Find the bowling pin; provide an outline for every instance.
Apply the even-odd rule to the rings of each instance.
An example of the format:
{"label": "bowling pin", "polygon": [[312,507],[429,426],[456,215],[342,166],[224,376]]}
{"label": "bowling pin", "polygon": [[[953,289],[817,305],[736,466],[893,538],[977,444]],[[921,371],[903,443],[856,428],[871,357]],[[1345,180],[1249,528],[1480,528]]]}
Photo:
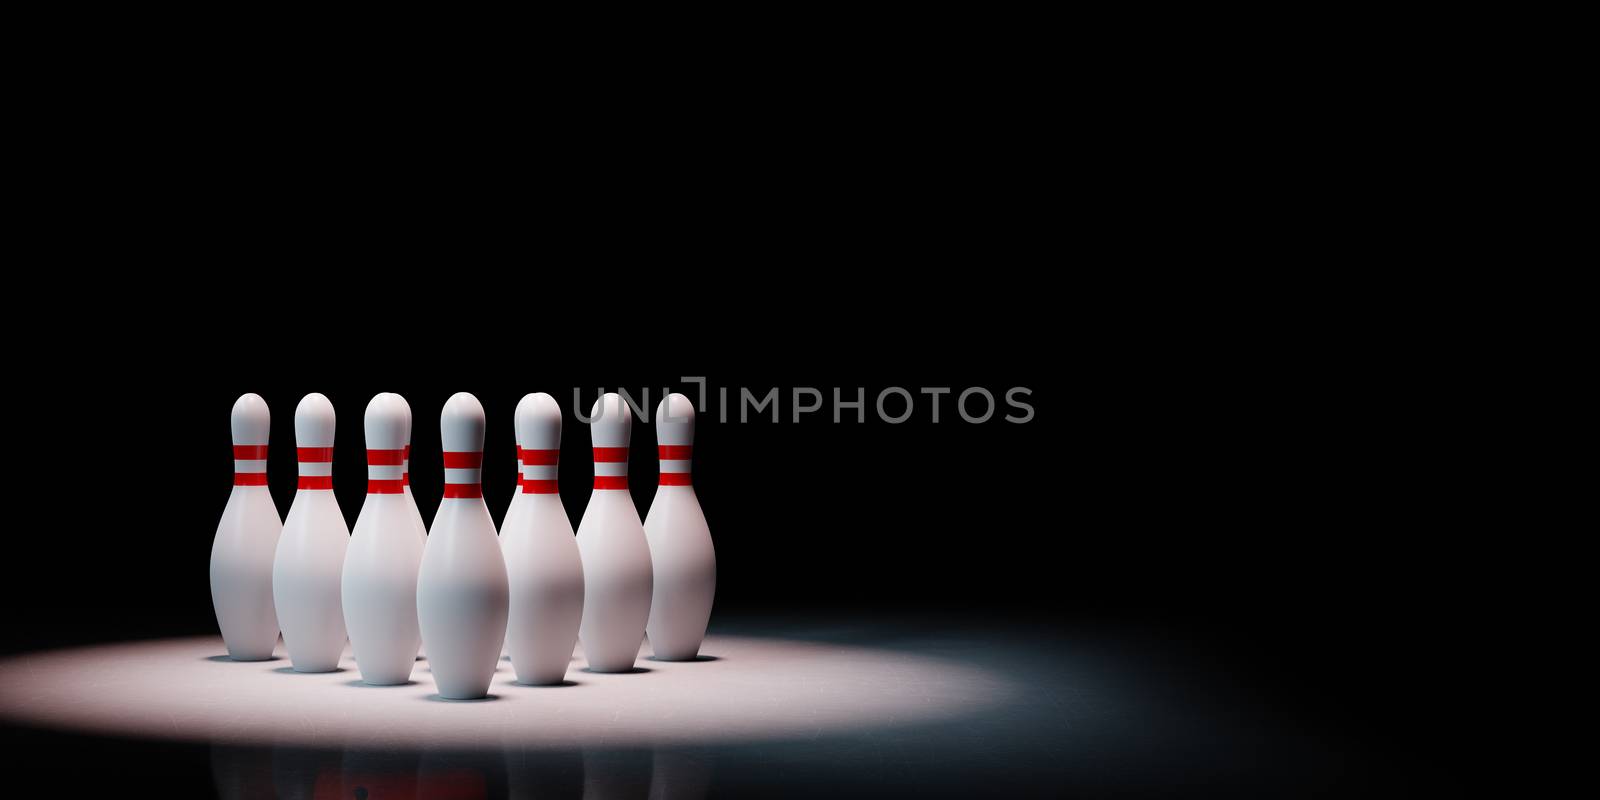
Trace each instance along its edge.
{"label": "bowling pin", "polygon": [[577,640],[584,599],[584,574],[578,546],[556,485],[562,420],[558,403],[548,393],[527,394],[516,407],[515,424],[521,462],[520,504],[513,504],[500,535],[510,589],[510,600],[506,644],[519,683],[540,685],[557,684],[563,681]]}
{"label": "bowling pin", "polygon": [[231,422],[235,469],[234,484],[215,535],[210,560],[210,581],[215,613],[230,657],[238,661],[257,661],[271,659],[279,630],[273,599],[272,576],[273,560],[283,524],[268,489],[266,470],[270,415],[266,401],[255,393],[243,394],[232,407]]}
{"label": "bowling pin", "polygon": [[522,499],[524,480],[522,458],[522,447],[520,443],[516,447],[516,486],[502,521],[501,527],[502,533],[507,525],[513,518],[513,513],[522,503]]}
{"label": "bowling pin", "polygon": [[486,425],[482,404],[470,393],[460,392],[448,399],[441,414],[441,434],[446,480],[442,500],[427,538],[420,572],[415,606],[440,697],[447,699],[471,699],[485,697],[498,663],[506,630],[509,596],[507,573],[495,526],[482,498],[481,485],[482,452]]}
{"label": "bowling pin", "polygon": [[[409,465],[414,416],[408,402],[401,396],[396,394],[405,409],[405,444],[402,455],[402,491],[409,507],[417,538],[425,545],[427,532],[427,526],[421,514],[412,492],[409,479]],[[425,648],[419,646],[418,658],[426,658]]]}
{"label": "bowling pin", "polygon": [[346,641],[341,599],[342,570],[351,535],[332,489],[332,465],[335,436],[335,410],[329,399],[314,392],[303,398],[296,410],[294,422],[299,470],[298,487],[278,542],[273,570],[273,595],[286,649],[295,672],[327,672],[336,670]]}
{"label": "bowling pin", "polygon": [[[500,529],[502,537],[515,516],[515,512],[520,505],[524,481],[522,469],[522,447],[519,443],[516,447],[516,483],[511,500],[503,517]],[[501,659],[509,658],[509,637],[502,646]],[[504,542],[502,538],[502,548],[504,551]],[[508,581],[510,576],[508,562]]]}
{"label": "bowling pin", "polygon": [[402,490],[410,509],[414,524],[419,540],[425,541],[427,533],[427,526],[411,491],[409,477],[409,463],[414,416],[408,402],[402,396],[395,394],[405,408],[405,443],[402,456]]}
{"label": "bowling pin", "polygon": [[367,494],[353,531],[345,561],[341,586],[344,616],[354,658],[365,682],[376,685],[408,684],[421,641],[416,610],[418,574],[423,552],[403,491],[405,425],[407,412],[403,399],[392,393],[380,393],[369,402],[364,419],[368,468]]}
{"label": "bowling pin", "polygon": [[590,412],[595,476],[593,493],[576,533],[584,572],[585,596],[579,635],[590,670],[597,672],[624,672],[632,670],[642,642],[652,596],[651,556],[644,531],[627,486],[628,449],[633,415],[617,393],[604,394]]}
{"label": "bowling pin", "polygon": [[715,554],[709,529],[693,487],[690,472],[695,419],[693,405],[685,395],[674,393],[664,398],[655,413],[660,463],[659,486],[644,524],[652,560],[653,592],[647,634],[655,658],[668,661],[694,660],[705,635],[715,591]]}

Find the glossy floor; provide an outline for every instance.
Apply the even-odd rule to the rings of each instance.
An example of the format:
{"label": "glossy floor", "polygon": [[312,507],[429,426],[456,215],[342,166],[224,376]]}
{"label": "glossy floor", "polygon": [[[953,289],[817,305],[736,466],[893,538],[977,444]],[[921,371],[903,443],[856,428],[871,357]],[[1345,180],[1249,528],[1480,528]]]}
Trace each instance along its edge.
{"label": "glossy floor", "polygon": [[228,662],[215,638],[156,640],[29,653],[0,659],[0,715],[7,752],[71,779],[72,789],[92,791],[129,783],[163,785],[174,795],[195,793],[231,797],[634,797],[1038,794],[1043,795],[1369,793],[1397,788],[1343,734],[1285,709],[1214,663],[1159,636],[1110,628],[1059,630],[1029,626],[946,624],[936,620],[803,624],[769,620],[719,621],[700,663],[641,661],[637,674],[597,675],[574,663],[567,687],[518,687],[504,663],[487,702],[440,702],[421,660],[411,686],[365,687],[354,669],[319,676],[293,673],[286,662]]}

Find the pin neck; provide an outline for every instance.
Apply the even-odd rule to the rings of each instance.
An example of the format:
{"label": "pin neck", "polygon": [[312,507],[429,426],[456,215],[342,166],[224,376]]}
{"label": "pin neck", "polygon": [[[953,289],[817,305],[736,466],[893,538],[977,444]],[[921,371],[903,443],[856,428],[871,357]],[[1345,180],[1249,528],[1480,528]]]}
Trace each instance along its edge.
{"label": "pin neck", "polygon": [[266,486],[267,445],[246,445],[234,444],[232,448],[235,467],[234,486]]}
{"label": "pin neck", "polygon": [[401,449],[367,449],[368,475],[368,494],[401,494],[404,488],[405,451]]}
{"label": "pin neck", "polygon": [[658,445],[659,469],[659,486],[691,486],[692,445]]}
{"label": "pin neck", "polygon": [[443,453],[445,473],[444,498],[455,499],[482,498],[481,483],[482,450],[478,451],[447,451]]}
{"label": "pin neck", "polygon": [[298,478],[297,490],[332,490],[332,470],[333,446],[325,447],[297,447]]}
{"label": "pin neck", "polygon": [[594,490],[626,490],[628,486],[627,480],[629,449],[625,447],[593,447],[594,467]]}
{"label": "pin neck", "polygon": [[519,447],[519,456],[520,466],[518,479],[520,490],[523,494],[554,494],[558,492],[559,449],[545,449],[523,448]]}

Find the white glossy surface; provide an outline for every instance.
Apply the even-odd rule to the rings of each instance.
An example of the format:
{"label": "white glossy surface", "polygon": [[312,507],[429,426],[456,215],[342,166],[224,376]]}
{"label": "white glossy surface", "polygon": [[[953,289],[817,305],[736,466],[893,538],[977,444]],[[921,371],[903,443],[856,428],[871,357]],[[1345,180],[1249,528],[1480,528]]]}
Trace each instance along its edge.
{"label": "white glossy surface", "polygon": [[[485,696],[500,656],[506,630],[509,596],[506,568],[494,523],[482,497],[443,498],[428,535],[418,579],[416,610],[441,696],[452,699],[470,699]],[[482,452],[486,423],[483,407],[473,395],[463,392],[451,396],[441,412],[441,441],[445,452]],[[446,469],[448,483],[453,472],[476,479],[479,469]]]}
{"label": "white glossy surface", "polygon": [[[708,525],[692,485],[662,485],[658,487],[644,524],[652,560],[653,594],[647,629],[648,640],[656,657],[667,660],[683,660],[695,658],[707,628],[715,596],[716,557]],[[660,445],[692,445],[694,436],[694,407],[685,395],[674,393],[663,399],[656,411],[657,438]],[[689,463],[674,462],[676,472],[689,472]]]}
{"label": "white glossy surface", "polygon": [[[403,493],[409,506],[419,541],[425,541],[428,527],[412,493],[411,487],[408,483],[404,488]],[[409,403],[402,395],[394,395],[404,407],[405,421],[405,442],[402,448],[409,448],[411,444],[414,425],[414,415]],[[409,474],[409,456],[402,467],[403,476]]]}
{"label": "white glossy surface", "polygon": [[[244,661],[268,659],[280,633],[273,598],[272,569],[282,522],[267,485],[233,485],[217,528],[210,557],[209,577],[214,609],[221,632],[233,658]],[[230,416],[233,445],[267,445],[271,418],[266,402],[258,395],[249,392],[237,399]],[[264,462],[252,461],[249,471],[264,471]]]}
{"label": "white glossy surface", "polygon": [[[584,571],[585,593],[580,635],[590,668],[602,672],[621,672],[633,669],[648,619],[652,588],[651,558],[642,522],[628,490],[595,489],[576,533]],[[628,447],[631,433],[632,412],[616,393],[604,394],[591,409],[591,434],[594,447]],[[627,475],[627,461],[595,463],[596,474]]]}
{"label": "white glossy surface", "polygon": [[[403,494],[378,494],[368,493],[351,536],[342,576],[342,595],[345,621],[352,648],[360,660],[362,678],[370,683],[384,685],[407,683],[410,679],[421,642],[416,611],[417,576],[424,548],[413,527],[412,513]],[[380,393],[369,402],[364,418],[365,445],[370,451],[403,449],[407,412],[403,400],[393,393]],[[368,479],[391,480],[400,478],[401,467],[368,465]]]}
{"label": "white glossy surface", "polygon": [[[273,569],[273,598],[284,642],[296,670],[317,673],[334,669],[347,641],[341,601],[342,570],[351,535],[332,489],[297,489],[278,541]],[[296,446],[306,448],[333,447],[335,439],[335,410],[326,396],[314,392],[302,399],[295,413]],[[331,475],[332,461],[300,463],[301,475]]]}
{"label": "white glossy surface", "polygon": [[[507,516],[500,537],[511,593],[505,646],[520,682],[531,684],[555,684],[564,680],[579,632],[584,598],[583,568],[574,532],[558,493],[517,493],[521,500]],[[528,394],[517,405],[515,420],[518,445],[535,450],[559,449],[561,416],[559,408],[549,394]],[[549,478],[554,478],[553,467],[547,467]]]}
{"label": "white glossy surface", "polygon": [[[428,526],[413,495],[411,487],[408,482],[403,489],[403,493],[410,510],[417,538],[425,546]],[[393,394],[404,407],[405,419],[405,442],[403,449],[409,450],[412,440],[414,425],[414,414],[408,402],[404,397],[398,394]],[[402,477],[407,479],[409,472],[409,455],[405,458],[402,468]],[[425,649],[419,645],[419,653],[425,655]]]}

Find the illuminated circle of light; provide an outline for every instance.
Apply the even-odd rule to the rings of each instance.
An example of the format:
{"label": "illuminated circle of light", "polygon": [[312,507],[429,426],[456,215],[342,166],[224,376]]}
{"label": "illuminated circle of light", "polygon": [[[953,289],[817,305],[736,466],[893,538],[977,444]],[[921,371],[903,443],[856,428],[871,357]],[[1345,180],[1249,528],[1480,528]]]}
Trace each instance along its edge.
{"label": "illuminated circle of light", "polygon": [[280,645],[275,661],[235,663],[225,657],[220,637],[151,640],[31,653],[0,659],[0,718],[19,724],[105,735],[236,744],[287,744],[389,747],[410,745],[560,747],[592,745],[704,744],[813,738],[821,734],[895,727],[977,714],[1002,703],[1015,690],[1002,676],[953,661],[884,649],[795,640],[712,635],[700,651],[713,658],[697,662],[657,662],[644,647],[634,674],[587,673],[579,649],[563,687],[533,687],[516,684],[510,663],[502,659],[486,701],[439,701],[426,661],[418,661],[409,686],[365,686],[347,648],[337,673],[293,673]]}

